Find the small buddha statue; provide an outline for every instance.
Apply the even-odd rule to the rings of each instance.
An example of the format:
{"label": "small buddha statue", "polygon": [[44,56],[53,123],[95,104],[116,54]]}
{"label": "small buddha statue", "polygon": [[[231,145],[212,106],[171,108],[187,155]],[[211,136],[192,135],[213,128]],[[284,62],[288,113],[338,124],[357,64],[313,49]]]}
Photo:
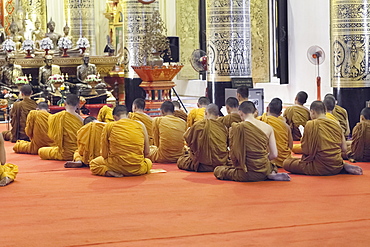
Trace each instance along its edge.
{"label": "small buddha statue", "polygon": [[4,65],[0,67],[0,82],[7,87],[15,89],[17,87],[15,83],[16,78],[23,75],[22,67],[20,65],[16,65],[15,62],[15,57],[14,53],[8,53],[5,59],[5,63]]}
{"label": "small buddha statue", "polygon": [[22,8],[19,8],[16,13],[16,17],[15,22],[17,24],[18,28],[18,33],[22,36],[24,37],[25,36],[24,34],[26,30],[26,27],[25,14]]}
{"label": "small buddha statue", "polygon": [[48,90],[54,91],[53,90],[53,86],[48,84],[48,80],[51,75],[60,74],[61,74],[60,67],[61,66],[55,65],[53,63],[53,57],[50,55],[46,55],[44,61],[45,65],[39,68],[39,80],[38,82],[40,86],[47,86]]}
{"label": "small buddha statue", "polygon": [[43,38],[45,38],[45,34],[44,30],[41,29],[41,23],[39,19],[37,18],[35,22],[35,28],[36,29],[32,30],[31,35],[32,39],[35,43],[35,47],[36,49],[40,49],[40,43]]}
{"label": "small buddha statue", "polygon": [[73,40],[72,36],[69,35],[70,29],[70,28],[67,23],[66,24],[63,28],[63,30],[64,36],[62,37],[66,37],[69,38],[72,42],[72,47],[73,45]]}
{"label": "small buddha statue", "polygon": [[60,39],[61,35],[55,32],[54,33],[55,27],[55,23],[51,18],[50,20],[47,24],[47,29],[48,27],[49,31],[46,35],[48,37],[53,41],[54,49],[57,50],[58,50],[58,40]]}
{"label": "small buddha statue", "polygon": [[10,32],[10,36],[15,43],[16,45],[16,51],[19,51],[21,48],[22,44],[24,40],[24,38],[19,32],[18,26],[14,20],[13,21],[9,28]]}

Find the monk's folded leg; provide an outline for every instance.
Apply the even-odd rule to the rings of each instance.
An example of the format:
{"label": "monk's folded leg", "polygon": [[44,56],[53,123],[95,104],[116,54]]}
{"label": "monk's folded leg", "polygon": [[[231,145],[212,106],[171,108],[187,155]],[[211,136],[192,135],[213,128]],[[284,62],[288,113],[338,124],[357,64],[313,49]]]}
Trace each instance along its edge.
{"label": "monk's folded leg", "polygon": [[215,168],[214,166],[202,164],[200,163],[198,166],[197,171],[200,172],[213,172]]}
{"label": "monk's folded leg", "polygon": [[305,169],[304,169],[306,165],[305,163],[302,163],[300,158],[287,158],[283,163],[283,167],[286,171],[297,174],[306,174]]}
{"label": "monk's folded leg", "polygon": [[156,161],[157,163],[158,157],[158,151],[159,151],[158,147],[157,147],[153,145],[154,146],[150,146],[150,151],[148,157],[151,161],[155,163]]}
{"label": "monk's folded leg", "polygon": [[214,169],[214,174],[217,179],[224,180],[230,180],[235,181],[244,182],[248,181],[248,177],[246,172],[243,170],[239,168],[232,167],[226,166],[219,166]]}
{"label": "monk's folded leg", "polygon": [[10,130],[6,130],[8,131],[3,131],[2,134],[5,141],[10,141],[12,138],[12,134]]}
{"label": "monk's folded leg", "polygon": [[301,144],[294,144],[292,150],[293,153],[298,154],[302,154],[303,153],[302,149]]}
{"label": "monk's folded leg", "polygon": [[[14,146],[13,147],[13,151],[16,153],[25,153],[29,154],[30,152],[31,142],[26,141],[22,140],[18,140]],[[36,152],[35,154],[37,154]]]}
{"label": "monk's folded leg", "polygon": [[43,147],[39,149],[38,154],[39,155],[41,159],[48,160],[64,160],[62,156],[59,151],[59,148],[57,147]]}
{"label": "monk's folded leg", "polygon": [[105,176],[106,173],[109,169],[106,164],[105,159],[101,156],[98,157],[94,159],[90,162],[90,169],[93,175]]}
{"label": "monk's folded leg", "polygon": [[0,165],[0,178],[2,179],[6,177],[7,177],[13,180],[15,179],[18,172],[18,166],[13,164],[7,163],[3,165]]}
{"label": "monk's folded leg", "polygon": [[185,154],[178,159],[177,164],[178,168],[184,170],[191,171],[195,171],[193,163],[193,161],[190,156],[189,154]]}

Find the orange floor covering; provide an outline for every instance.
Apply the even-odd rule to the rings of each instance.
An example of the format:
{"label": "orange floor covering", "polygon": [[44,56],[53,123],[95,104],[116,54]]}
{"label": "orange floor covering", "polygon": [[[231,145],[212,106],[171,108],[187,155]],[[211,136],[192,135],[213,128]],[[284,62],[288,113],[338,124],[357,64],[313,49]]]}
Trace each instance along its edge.
{"label": "orange floor covering", "polygon": [[65,169],[61,161],[43,161],[37,156],[13,154],[11,142],[6,142],[7,160],[19,166],[19,174],[15,182],[9,186],[0,188],[1,225],[0,232],[0,246],[165,246],[370,246],[370,163],[358,163],[364,170],[364,176],[342,175],[327,177],[317,177],[292,175],[292,182],[277,182],[269,181],[250,183],[241,183],[217,180],[212,173],[197,173],[178,170],[175,165],[157,164],[153,167],[167,169],[167,173],[152,174],[138,177],[112,178],[93,176],[88,169]]}

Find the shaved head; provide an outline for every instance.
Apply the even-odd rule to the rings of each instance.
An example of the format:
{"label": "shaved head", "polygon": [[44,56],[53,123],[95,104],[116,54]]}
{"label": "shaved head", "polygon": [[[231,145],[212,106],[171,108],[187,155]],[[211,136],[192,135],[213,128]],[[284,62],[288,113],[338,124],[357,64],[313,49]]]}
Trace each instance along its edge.
{"label": "shaved head", "polygon": [[245,101],[239,106],[239,110],[245,114],[254,114],[256,111],[257,110],[253,102],[249,101]]}
{"label": "shaved head", "polygon": [[121,117],[123,115],[127,115],[128,111],[127,113],[127,109],[125,105],[120,105],[116,106],[113,110],[113,115],[117,117]]}
{"label": "shaved head", "polygon": [[321,101],[316,101],[312,102],[312,103],[310,107],[310,111],[311,110],[318,114],[325,114],[326,112],[326,108],[323,102]]}
{"label": "shaved head", "polygon": [[328,112],[329,111],[333,111],[335,107],[335,98],[330,96],[329,97],[325,97],[324,101],[323,102]]}
{"label": "shaved head", "polygon": [[137,109],[144,110],[145,106],[145,100],[141,98],[137,98],[133,101],[133,105],[135,105]]}
{"label": "shaved head", "polygon": [[85,118],[83,124],[85,125],[96,120],[96,118],[92,116],[89,116]]}
{"label": "shaved head", "polygon": [[24,85],[23,85],[20,90],[22,94],[26,96],[30,96],[32,93],[32,87],[28,84]]}
{"label": "shaved head", "polygon": [[39,104],[38,102],[38,107],[36,107],[40,110],[48,110],[49,108],[49,106],[47,102],[40,102]]}
{"label": "shaved head", "polygon": [[229,106],[231,108],[238,108],[239,106],[239,100],[238,102],[237,98],[233,97],[229,97],[226,101],[226,106]]}
{"label": "shaved head", "polygon": [[296,100],[302,105],[306,103],[308,98],[308,94],[306,92],[302,91],[298,92],[296,96]]}
{"label": "shaved head", "polygon": [[211,103],[213,104],[209,104],[206,108],[206,110],[207,114],[215,116],[219,116],[219,107],[215,104]]}
{"label": "shaved head", "polygon": [[171,113],[171,115],[174,111],[174,107],[173,103],[169,101],[166,101],[162,103],[161,108],[160,108],[163,113]]}
{"label": "shaved head", "polygon": [[370,108],[368,107],[364,108],[363,108],[361,112],[361,114],[366,120],[370,120]]}
{"label": "shaved head", "polygon": [[272,99],[268,106],[269,108],[269,112],[273,114],[280,115],[282,110],[282,100],[279,98],[276,98]]}
{"label": "shaved head", "polygon": [[210,104],[210,102],[209,98],[205,97],[200,97],[198,100],[199,107],[200,106],[206,106]]}

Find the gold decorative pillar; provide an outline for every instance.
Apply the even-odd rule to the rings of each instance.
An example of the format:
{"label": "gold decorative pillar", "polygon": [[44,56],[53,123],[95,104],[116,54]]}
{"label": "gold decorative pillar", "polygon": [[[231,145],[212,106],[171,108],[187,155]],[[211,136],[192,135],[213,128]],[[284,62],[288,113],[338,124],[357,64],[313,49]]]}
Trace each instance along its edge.
{"label": "gold decorative pillar", "polygon": [[347,109],[351,128],[358,122],[358,117],[362,108],[365,107],[365,102],[370,99],[370,23],[370,1],[364,0],[331,0],[331,80],[334,93],[337,98],[338,104]]}
{"label": "gold decorative pillar", "polygon": [[180,40],[180,63],[184,65],[183,69],[182,69],[178,75],[178,79],[199,79],[199,74],[192,67],[190,63],[190,57],[192,53],[195,49],[199,49],[199,16],[198,18],[199,10],[199,1],[177,0],[176,3],[176,17],[177,35]]}
{"label": "gold decorative pillar", "polygon": [[239,77],[252,77],[251,44],[250,6],[250,0],[241,1],[229,0],[207,0],[207,42],[208,64],[208,95],[218,106],[225,105],[225,88],[231,88],[231,78]]}
{"label": "gold decorative pillar", "polygon": [[[90,55],[96,55],[96,48],[95,25],[95,9],[94,0],[64,0],[64,8],[66,21],[70,29],[70,36],[74,37],[75,43],[80,37],[84,37],[88,39],[90,43]],[[65,23],[62,25],[65,26]]]}
{"label": "gold decorative pillar", "polygon": [[[122,3],[123,5],[123,37],[122,37],[124,46],[123,53],[122,64],[126,73],[126,78],[138,78],[131,66],[138,66],[143,64],[144,54],[143,50],[141,48],[142,40],[145,33],[145,27],[147,23],[151,20],[152,15],[154,11],[159,9],[159,5],[158,1],[150,4],[143,4],[135,0],[127,0]],[[121,39],[120,35],[117,39]],[[121,48],[117,47],[117,51]]]}

